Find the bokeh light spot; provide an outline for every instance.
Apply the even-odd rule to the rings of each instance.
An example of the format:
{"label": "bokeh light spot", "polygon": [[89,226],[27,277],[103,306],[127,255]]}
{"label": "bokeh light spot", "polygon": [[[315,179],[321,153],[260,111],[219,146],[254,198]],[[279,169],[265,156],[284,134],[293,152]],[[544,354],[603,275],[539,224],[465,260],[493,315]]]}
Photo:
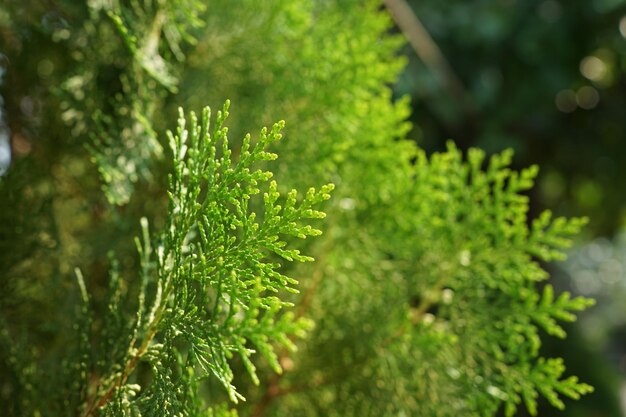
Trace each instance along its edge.
{"label": "bokeh light spot", "polygon": [[574,191],[575,197],[579,205],[584,208],[589,208],[598,207],[601,203],[603,199],[603,191],[600,185],[591,179],[587,179],[580,182],[575,186]]}
{"label": "bokeh light spot", "polygon": [[43,59],[38,63],[37,68],[38,75],[42,78],[46,78],[50,76],[52,73],[54,69],[54,64],[48,59]]}
{"label": "bokeh light spot", "polygon": [[0,126],[0,176],[4,174],[7,171],[11,161],[11,149],[7,131]]}
{"label": "bokeh light spot", "polygon": [[555,170],[551,170],[542,175],[539,184],[539,189],[544,199],[554,206],[561,200],[562,200],[567,186],[566,180],[562,174]]}
{"label": "bokeh light spot", "polygon": [[568,90],[563,90],[559,92],[556,96],[555,100],[555,104],[558,110],[562,112],[569,113],[574,111],[577,107],[576,93],[574,91],[567,89]]}
{"label": "bokeh light spot", "polygon": [[576,96],[576,101],[579,106],[584,109],[589,110],[595,108],[598,104],[600,99],[598,91],[594,88],[590,86],[583,86],[577,91]]}
{"label": "bokeh light spot", "polygon": [[583,76],[592,81],[598,82],[602,81],[607,74],[608,70],[606,63],[602,60],[596,56],[591,55],[586,57],[581,61],[580,66],[580,71]]}
{"label": "bokeh light spot", "polygon": [[553,23],[557,21],[561,17],[562,13],[562,6],[558,1],[554,0],[547,0],[541,3],[538,9],[539,14],[542,18],[548,22]]}

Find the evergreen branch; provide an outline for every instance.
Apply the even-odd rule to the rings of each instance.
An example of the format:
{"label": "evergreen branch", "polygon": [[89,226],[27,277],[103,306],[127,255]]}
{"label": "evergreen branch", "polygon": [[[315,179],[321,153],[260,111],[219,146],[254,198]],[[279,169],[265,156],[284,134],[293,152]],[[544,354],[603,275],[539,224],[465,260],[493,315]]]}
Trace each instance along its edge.
{"label": "evergreen branch", "polygon": [[[570,236],[580,228],[584,220],[550,222],[550,215],[541,215],[530,228],[527,221],[528,199],[518,195],[530,188],[537,171],[535,166],[517,173],[509,169],[513,153],[507,152],[493,156],[483,170],[484,153],[472,149],[468,155],[468,162],[464,162],[460,152],[451,144],[447,152],[433,155],[429,161],[420,154],[416,166],[416,197],[429,196],[427,204],[422,198],[416,199],[412,210],[421,226],[418,239],[412,240],[404,235],[396,239],[404,245],[395,252],[397,265],[416,265],[419,269],[406,271],[406,280],[417,286],[420,302],[406,311],[406,305],[394,301],[380,304],[385,312],[395,303],[404,307],[405,318],[397,321],[395,330],[385,327],[387,334],[368,339],[377,346],[376,351],[341,361],[317,378],[302,377],[297,364],[291,372],[291,382],[287,387],[280,384],[282,377],[277,375],[267,382],[267,388],[251,412],[252,417],[262,416],[275,398],[299,392],[307,398],[317,398],[316,389],[340,384],[341,388],[323,392],[342,392],[364,383],[364,370],[377,369],[385,362],[401,360],[397,352],[411,352],[424,358],[424,362],[405,361],[400,373],[425,372],[433,375],[432,380],[443,380],[453,389],[480,382],[484,394],[475,393],[460,401],[458,410],[496,410],[503,401],[507,409],[516,408],[516,381],[524,380],[533,390],[550,396],[553,404],[559,405],[555,391],[570,396],[586,392],[586,385],[560,378],[560,374],[552,373],[552,378],[530,377],[534,372],[538,375],[547,370],[538,356],[539,339],[537,325],[558,336],[565,336],[557,321],[572,321],[572,311],[580,311],[592,302],[582,299],[571,300],[566,293],[555,300],[550,286],[546,286],[542,297],[536,292],[536,280],[546,279],[546,273],[530,258],[551,259],[561,257],[563,249],[571,244]],[[437,405],[445,388],[433,385],[432,389],[422,389],[427,398],[420,409],[425,411]],[[390,384],[413,384],[412,377],[402,381],[394,372]],[[407,247],[413,248],[414,253],[402,250]],[[532,402],[527,401],[527,406],[532,412]],[[420,278],[412,282],[411,274]]]}
{"label": "evergreen branch", "polygon": [[[224,387],[233,403],[243,398],[231,383],[233,375],[227,361],[233,353],[238,353],[254,382],[259,383],[245,343],[253,344],[279,373],[280,368],[271,340],[290,347],[288,335],[301,336],[308,324],[289,315],[277,315],[287,304],[271,294],[283,290],[293,291],[297,281],[278,272],[279,264],[266,261],[268,251],[288,261],[312,261],[295,249],[288,249],[283,236],[302,238],[319,235],[321,231],[304,222],[325,217],[315,206],[328,199],[331,185],[309,190],[299,202],[296,191],[289,192],[282,206],[277,204],[280,198],[275,181],[270,181],[271,172],[251,168],[254,164],[275,159],[276,155],[265,150],[268,145],[280,139],[281,122],[270,131],[264,129],[257,144],[252,147],[249,135],[244,139],[238,162],[232,161],[224,120],[228,115],[228,101],[217,115],[216,126],[209,132],[210,111],[206,107],[200,122],[192,112],[189,127],[181,109],[176,134],[168,133],[174,158],[174,169],[170,179],[168,224],[153,251],[146,220],[142,219],[143,244],[136,240],[141,262],[141,281],[137,317],[127,356],[117,376],[99,387],[87,402],[83,417],[87,417],[103,407],[111,410],[113,397],[131,404],[135,395],[139,405],[154,407],[163,400],[158,390],[169,385],[170,377],[158,364],[167,359],[168,351],[175,352],[174,339],[185,341],[188,361],[198,365],[202,377],[213,375]],[[127,383],[141,361],[153,364],[154,382],[145,389]],[[256,223],[256,214],[249,207],[265,182],[268,191],[263,194],[262,222]],[[156,290],[151,307],[145,304],[148,283],[154,283]],[[160,354],[156,346],[164,346]]]}
{"label": "evergreen branch", "polygon": [[[329,230],[324,244],[316,260],[316,267],[311,277],[311,281],[304,291],[295,313],[295,318],[297,319],[305,317],[315,297],[315,295],[325,276],[324,270],[326,258],[329,254],[334,242],[332,238],[332,223],[328,223],[327,228]],[[260,399],[256,404],[250,416],[253,417],[260,417],[264,414],[266,409],[276,397],[289,393],[290,391],[280,388],[279,383],[285,374],[285,367],[281,366],[282,372],[276,373],[272,376],[266,384],[266,388],[263,393]],[[284,348],[278,356],[278,361],[280,365],[288,359],[288,355],[293,349]]]}
{"label": "evergreen branch", "polygon": [[[18,0],[0,6],[0,24],[10,32],[11,45],[45,44],[46,57],[15,55],[21,45],[9,48],[12,63],[30,64],[16,81],[36,80],[46,85],[8,85],[11,115],[25,114],[22,130],[46,129],[55,146],[39,146],[34,160],[45,163],[44,150],[54,147],[54,163],[36,175],[11,175],[29,158],[17,159],[0,188],[6,193],[3,263],[9,270],[0,313],[0,373],[0,414],[9,416],[46,414],[119,417],[184,416],[236,417],[238,409],[254,415],[495,416],[502,410],[510,417],[522,406],[536,414],[539,396],[561,409],[564,397],[578,398],[592,389],[566,373],[562,361],[539,357],[543,334],[565,337],[565,325],[592,302],[553,291],[541,262],[561,259],[585,220],[554,218],[547,212],[529,221],[529,193],[539,168],[512,170],[512,150],[489,157],[475,148],[465,155],[453,145],[431,157],[404,138],[409,130],[409,99],[394,101],[390,87],[405,62],[397,52],[404,40],[390,33],[392,22],[380,0],[315,2],[294,0],[260,2],[214,0],[208,10],[203,0],[95,0],[78,9],[66,2],[30,10]],[[205,97],[235,97],[242,104],[234,132],[242,139],[233,148],[225,124],[229,103],[212,120],[208,108],[199,115],[180,113],[177,129],[166,135],[173,157],[166,195],[154,184],[143,190],[136,184],[161,178],[153,162],[164,152],[156,132],[161,130],[175,90],[192,107]],[[383,2],[426,65],[437,74],[449,94],[463,98],[466,93],[435,43],[404,1]],[[103,206],[99,196],[76,190],[92,181],[74,148],[91,136],[88,149],[104,183],[105,196],[112,204],[128,204],[127,210]],[[299,240],[318,235],[331,185],[303,193],[292,191],[322,180],[340,184],[325,242],[313,245]],[[281,142],[282,121],[253,137],[243,134],[260,121],[272,120],[283,114],[296,128]],[[75,270],[76,290],[67,296],[63,279],[78,261],[89,276]],[[61,85],[60,122],[48,97],[48,85]],[[56,196],[53,210],[41,206],[30,196]],[[57,246],[47,263],[32,248]],[[244,392],[255,392],[257,404],[241,405]],[[139,225],[133,254],[128,224]],[[31,102],[53,111],[33,111],[35,121],[28,121]],[[107,286],[102,257],[108,248],[110,265]],[[58,233],[47,226],[49,216],[60,216]],[[292,266],[312,259],[308,253],[319,258],[312,268]],[[282,156],[271,173],[264,164],[277,158],[274,150]],[[295,277],[309,275],[303,287]]]}

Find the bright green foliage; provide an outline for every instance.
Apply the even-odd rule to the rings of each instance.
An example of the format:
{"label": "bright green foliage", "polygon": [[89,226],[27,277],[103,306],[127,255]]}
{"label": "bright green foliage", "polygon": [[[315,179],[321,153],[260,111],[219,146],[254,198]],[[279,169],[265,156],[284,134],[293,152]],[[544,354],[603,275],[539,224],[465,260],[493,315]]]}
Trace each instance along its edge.
{"label": "bright green foliage", "polygon": [[[393,101],[389,86],[403,65],[396,53],[402,39],[388,33],[392,22],[375,1],[213,1],[205,11],[199,2],[91,2],[81,25],[73,26],[67,47],[76,54],[91,52],[60,77],[65,80],[60,108],[71,127],[59,124],[55,112],[45,122],[75,139],[91,133],[90,149],[104,182],[108,201],[126,206],[104,205],[98,193],[80,192],[66,203],[67,183],[93,180],[93,173],[84,177],[54,167],[59,190],[49,191],[59,206],[54,213],[69,224],[50,234],[59,245],[60,265],[55,273],[40,270],[25,260],[25,270],[47,283],[58,279],[73,296],[51,294],[46,307],[60,323],[75,315],[74,326],[50,325],[55,331],[32,330],[35,313],[1,300],[0,367],[9,376],[0,388],[0,400],[12,399],[1,411],[9,415],[48,415],[321,416],[492,416],[502,409],[510,416],[522,405],[535,414],[539,394],[561,408],[561,396],[576,398],[592,388],[566,375],[561,359],[543,359],[540,354],[540,331],[563,338],[562,323],[591,302],[564,294],[556,297],[550,284],[539,287],[548,276],[539,263],[561,258],[585,220],[554,219],[548,213],[529,221],[527,195],[538,169],[512,171],[510,150],[488,158],[475,148],[465,156],[455,147],[429,157],[407,138],[408,101]],[[164,131],[176,107],[196,108],[231,97],[237,103],[228,121],[239,140],[230,144],[224,122],[229,112],[228,101],[211,128],[208,108],[200,117],[179,112],[178,129],[167,135],[174,166],[154,163],[166,143],[156,132]],[[282,121],[254,138],[242,133],[283,118],[290,121],[281,142]],[[328,185],[301,195],[291,190],[327,182],[337,184],[331,200]],[[70,147],[52,167],[84,157]],[[88,219],[70,215],[93,204],[100,208]],[[11,211],[30,199],[8,192]],[[128,248],[139,222],[142,237],[135,240],[138,256]],[[0,186],[11,190],[15,166]],[[10,283],[27,275],[9,271]],[[55,342],[49,350],[41,340],[47,336]],[[281,155],[269,172],[263,165]],[[14,291],[21,301],[37,299]],[[75,266],[77,283],[67,283]],[[29,320],[18,321],[24,310]]]}
{"label": "bright green foliage", "polygon": [[165,1],[95,1],[88,2],[90,18],[80,29],[73,31],[64,28],[55,33],[59,41],[67,42],[73,58],[78,62],[76,72],[65,80],[59,93],[64,101],[62,118],[72,126],[74,136],[89,135],[93,144],[89,148],[104,181],[104,190],[110,202],[116,204],[127,204],[137,180],[153,178],[150,172],[151,159],[161,157],[162,149],[154,131],[152,119],[166,91],[176,91],[178,82],[177,72],[184,57],[182,46],[183,42],[194,43],[192,32],[202,24],[199,15],[207,7],[199,0]]}
{"label": "bright green foliage", "polygon": [[[250,136],[246,136],[237,161],[232,161],[224,120],[229,113],[226,105],[218,115],[211,134],[209,128],[210,110],[205,108],[200,123],[192,112],[188,129],[181,109],[177,133],[168,135],[174,159],[174,172],[170,178],[168,219],[165,230],[153,245],[149,236],[147,219],[142,219],[143,240],[136,240],[141,261],[140,286],[136,317],[131,326],[121,325],[125,313],[119,299],[119,277],[113,272],[104,331],[107,348],[103,350],[98,375],[101,380],[86,401],[85,415],[103,406],[104,415],[196,415],[205,407],[198,397],[198,379],[216,378],[234,403],[243,398],[232,385],[233,375],[229,363],[234,354],[239,357],[254,381],[259,383],[251,356],[256,351],[260,352],[276,371],[281,372],[272,343],[295,349],[289,336],[301,336],[311,323],[305,319],[294,320],[292,315],[280,313],[282,308],[290,305],[276,296],[283,290],[294,291],[297,281],[278,272],[281,263],[268,257],[273,253],[288,261],[312,261],[295,249],[287,249],[283,236],[307,237],[320,235],[321,231],[301,221],[324,218],[324,213],[312,208],[329,198],[330,184],[317,191],[311,188],[299,202],[295,190],[289,193],[282,207],[278,202],[280,197],[270,172],[253,167],[259,162],[273,160],[277,156],[264,149],[279,138],[282,122],[274,125],[271,131],[263,130],[257,144],[250,146]],[[147,388],[142,388],[133,374],[141,362],[148,363],[153,378]],[[261,189],[265,189],[260,223],[256,219],[256,212],[250,209]],[[85,286],[79,274],[84,303],[88,302]],[[126,336],[120,339],[119,330]]]}
{"label": "bright green foliage", "polygon": [[[560,360],[539,358],[539,329],[563,338],[564,333],[557,321],[573,321],[573,313],[591,304],[583,298],[570,299],[566,292],[555,300],[551,285],[546,285],[542,295],[537,292],[536,283],[548,277],[537,261],[559,258],[585,220],[551,220],[548,212],[527,226],[528,198],[520,193],[532,187],[536,166],[518,173],[510,170],[511,152],[493,156],[483,171],[484,153],[473,149],[464,163],[461,153],[451,144],[447,152],[427,157],[420,150],[403,187],[384,211],[394,219],[361,217],[360,224],[366,231],[336,239],[333,257],[323,267],[330,281],[317,293],[318,308],[311,315],[325,325],[317,327],[306,349],[295,356],[296,370],[286,375],[283,390],[298,392],[276,402],[275,415],[370,415],[493,416],[503,403],[508,416],[523,402],[532,414],[536,414],[536,399],[539,392],[558,408],[564,406],[557,393],[576,398],[592,389],[588,385],[579,383],[575,377],[563,378],[564,367]],[[332,237],[338,236],[340,225],[327,231]],[[366,255],[358,251],[357,247],[366,247]]]}
{"label": "bright green foliage", "polygon": [[[197,94],[199,89],[217,100],[231,99],[237,105],[232,114],[233,128],[241,134],[254,128],[254,124],[267,124],[282,117],[290,123],[286,131],[288,139],[279,144],[281,156],[275,174],[290,186],[303,186],[321,178],[334,182],[339,176],[343,182],[350,181],[347,190],[353,185],[352,179],[372,171],[367,161],[377,152],[383,152],[390,141],[404,136],[409,127],[405,120],[409,116],[408,101],[391,102],[390,85],[403,65],[403,59],[395,54],[403,41],[401,37],[387,35],[392,23],[389,16],[378,12],[379,2],[355,0],[332,2],[300,0],[296,1],[275,0],[262,3],[252,0],[242,0],[236,8],[228,1],[213,1],[204,33],[198,37],[196,55],[191,54],[180,88],[182,99],[196,107],[204,105],[204,96]],[[364,192],[377,194],[377,184],[370,184]],[[380,161],[390,161],[380,156]],[[371,178],[378,183],[382,179]]]}

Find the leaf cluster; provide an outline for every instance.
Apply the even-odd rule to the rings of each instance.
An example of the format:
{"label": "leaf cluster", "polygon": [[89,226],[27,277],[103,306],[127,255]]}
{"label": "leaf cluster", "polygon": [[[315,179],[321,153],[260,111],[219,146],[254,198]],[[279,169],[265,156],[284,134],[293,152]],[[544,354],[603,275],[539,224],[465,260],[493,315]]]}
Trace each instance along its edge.
{"label": "leaf cluster", "polygon": [[[274,342],[295,349],[290,337],[301,337],[310,324],[307,319],[294,320],[292,315],[279,313],[288,305],[279,295],[285,291],[296,291],[297,280],[280,273],[280,260],[305,262],[313,259],[288,246],[283,236],[307,237],[320,235],[321,231],[307,223],[325,215],[314,207],[328,199],[333,186],[327,185],[318,190],[312,189],[299,198],[295,189],[282,199],[269,172],[257,167],[260,162],[275,160],[276,154],[266,151],[267,146],[280,139],[283,122],[274,125],[271,130],[263,129],[257,142],[252,146],[249,134],[244,140],[238,158],[234,161],[223,121],[228,115],[228,104],[217,114],[215,127],[210,128],[210,111],[206,107],[199,121],[193,112],[189,117],[189,128],[181,108],[177,132],[168,134],[174,161],[173,173],[170,177],[168,221],[164,231],[151,243],[147,219],[142,219],[143,239],[137,239],[141,268],[136,318],[130,327],[119,326],[120,319],[126,314],[119,303],[117,277],[113,276],[108,320],[118,323],[117,329],[128,332],[128,346],[104,374],[86,402],[85,416],[103,407],[105,415],[140,415],[158,412],[160,416],[181,412],[190,413],[193,407],[204,410],[197,388],[198,381],[213,377],[222,385],[231,400],[236,402],[243,399],[232,383],[234,375],[229,364],[236,355],[243,363],[253,381],[259,382],[251,356],[258,351],[278,373],[281,369],[276,356]],[[151,383],[143,385],[141,377],[134,375],[143,362],[150,369]],[[119,334],[105,332],[105,342],[112,347],[120,345]],[[263,189],[262,204],[257,200]]]}
{"label": "leaf cluster", "polygon": [[[591,302],[564,294],[555,296],[541,263],[561,258],[585,220],[553,218],[549,212],[530,220],[527,194],[538,172],[535,166],[517,173],[510,168],[512,154],[509,150],[488,159],[483,151],[472,149],[465,156],[454,146],[430,156],[407,139],[408,100],[393,101],[390,86],[403,63],[395,54],[402,40],[388,32],[392,23],[376,2],[292,0],[213,2],[210,9],[192,0],[174,1],[90,1],[82,24],[56,28],[51,36],[70,51],[71,70],[62,74],[60,113],[47,122],[66,121],[62,130],[74,141],[92,134],[90,152],[100,171],[109,201],[126,207],[95,210],[81,230],[75,215],[98,198],[82,194],[75,211],[62,211],[64,193],[54,194],[57,214],[72,225],[59,234],[61,261],[58,276],[69,275],[68,263],[80,262],[75,289],[55,306],[58,316],[76,318],[66,337],[56,336],[54,350],[40,343],[30,352],[28,339],[19,336],[15,310],[2,300],[0,322],[0,366],[9,375],[0,392],[18,396],[7,414],[41,414],[44,402],[51,414],[111,415],[271,415],[336,416],[355,415],[492,416],[502,409],[510,416],[523,404],[535,414],[539,394],[561,408],[562,396],[577,397],[591,388],[566,375],[561,359],[539,357],[542,332],[563,338],[562,324]],[[110,240],[109,277],[104,277],[104,254],[88,251],[71,232],[77,229],[106,245],[126,218],[140,218],[141,236],[135,240],[138,256],[130,256],[119,242]],[[207,100],[235,98],[238,105],[230,117],[236,135],[227,135],[228,100],[212,124],[208,107],[199,116],[179,109],[177,129],[161,142],[156,134],[174,102],[197,108]],[[153,164],[167,144],[172,152],[167,194],[159,192],[159,166]],[[66,149],[52,171],[60,184],[79,180],[57,166],[81,157]],[[284,116],[294,128],[286,129],[281,121],[254,138],[241,133]],[[299,194],[292,190],[327,180],[338,185],[331,200],[331,184]],[[152,194],[134,186],[141,179],[158,190]],[[319,234],[326,213],[323,238],[301,240]],[[28,240],[17,254],[27,259]],[[281,155],[270,172],[265,166]]]}

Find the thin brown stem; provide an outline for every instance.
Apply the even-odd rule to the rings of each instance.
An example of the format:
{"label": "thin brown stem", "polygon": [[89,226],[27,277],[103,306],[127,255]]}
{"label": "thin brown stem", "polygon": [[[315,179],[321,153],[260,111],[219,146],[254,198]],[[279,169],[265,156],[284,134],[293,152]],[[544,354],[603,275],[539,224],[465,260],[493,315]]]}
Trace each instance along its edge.
{"label": "thin brown stem", "polygon": [[452,98],[459,102],[465,112],[470,113],[474,111],[468,94],[461,80],[457,75],[437,44],[430,35],[413,10],[405,0],[382,0],[399,28],[406,37],[409,43],[416,54],[433,73],[440,78],[444,88]]}
{"label": "thin brown stem", "polygon": [[155,324],[151,329],[146,338],[135,355],[131,356],[124,367],[124,371],[121,376],[112,382],[102,395],[98,399],[97,392],[85,403],[90,404],[86,410],[82,417],[87,417],[89,416],[98,409],[106,405],[113,395],[116,389],[126,383],[130,375],[134,370],[142,356],[144,355],[157,332]]}
{"label": "thin brown stem", "polygon": [[267,388],[260,400],[257,403],[255,407],[249,417],[261,417],[274,398],[278,396],[280,391],[279,384],[278,386],[282,374],[275,374],[267,384]]}
{"label": "thin brown stem", "polygon": [[[125,365],[121,375],[108,385],[103,394],[98,397],[98,388],[95,392],[92,397],[87,400],[85,404],[89,404],[85,412],[81,417],[88,417],[100,408],[107,404],[113,395],[116,389],[125,384],[140,360],[147,351],[151,343],[158,331],[158,327],[162,319],[165,309],[167,305],[167,301],[172,290],[171,281],[171,277],[167,278],[165,296],[161,299],[162,301],[157,310],[153,320],[149,324],[146,336],[134,355],[129,358]],[[131,343],[131,347],[134,347],[135,339]]]}

